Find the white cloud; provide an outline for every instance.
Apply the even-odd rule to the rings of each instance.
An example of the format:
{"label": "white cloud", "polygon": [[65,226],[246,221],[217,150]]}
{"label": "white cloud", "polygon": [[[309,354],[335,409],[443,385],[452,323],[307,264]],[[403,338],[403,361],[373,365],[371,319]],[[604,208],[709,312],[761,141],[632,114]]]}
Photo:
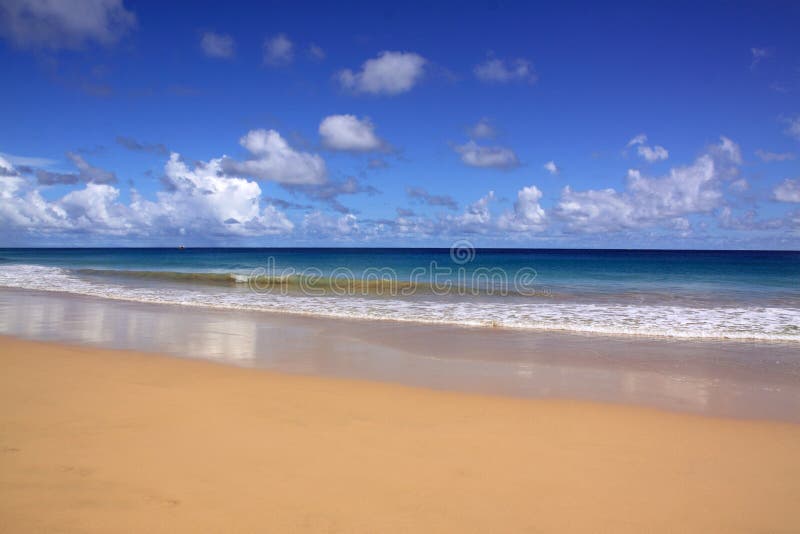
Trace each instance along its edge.
{"label": "white cloud", "polygon": [[496,131],[492,125],[488,118],[481,118],[477,123],[468,129],[468,134],[475,139],[487,139],[495,137]]}
{"label": "white cloud", "polygon": [[284,34],[282,33],[270,38],[265,39],[263,46],[263,60],[265,64],[276,66],[281,66],[286,65],[292,62],[294,58],[294,43]]}
{"label": "white cloud", "polygon": [[641,133],[643,134],[639,134],[634,137],[627,143],[627,147],[629,148],[636,145],[641,145],[647,142],[647,138],[646,134]]}
{"label": "white cloud", "polygon": [[376,58],[370,59],[363,63],[361,70],[357,72],[347,69],[341,71],[336,75],[342,87],[360,93],[394,95],[410,91],[423,77],[427,60],[416,53],[383,51]]}
{"label": "white cloud", "polygon": [[37,189],[17,174],[7,161],[0,159],[0,226],[6,229],[36,234],[88,233],[112,235],[149,235],[194,234],[202,237],[232,235],[260,235],[289,232],[294,225],[279,211],[270,204],[261,209],[261,191],[258,183],[241,178],[223,176],[220,159],[215,159],[191,169],[180,158],[178,154],[172,154],[165,166],[165,182],[169,189],[156,193],[156,200],[147,200],[132,189],[130,205],[119,202],[120,190],[108,184],[88,183],[82,188],[74,189],[59,199],[52,201],[45,200]]}
{"label": "white cloud", "polygon": [[773,193],[776,200],[783,202],[790,202],[795,203],[800,202],[800,179],[785,179],[783,182],[774,188]]}
{"label": "white cloud", "polygon": [[548,161],[548,162],[544,164],[543,168],[548,171],[551,175],[556,175],[560,174],[560,168],[556,165],[554,161]]}
{"label": "white cloud", "polygon": [[707,213],[720,206],[723,198],[721,188],[722,181],[736,176],[736,165],[741,165],[741,156],[738,146],[729,139],[722,136],[720,143],[709,148],[706,154],[701,155],[692,165],[672,168],[667,175],[661,178],[646,178],[637,170],[628,170],[626,191],[618,192],[614,189],[575,191],[568,186],[563,189],[561,199],[553,212],[565,222],[570,230],[582,232],[608,232],[626,229],[636,229],[644,226],[666,222],[694,213]]}
{"label": "white cloud", "polygon": [[523,59],[505,60],[494,58],[488,58],[487,60],[475,66],[473,70],[476,77],[484,82],[505,83],[515,81],[526,81],[532,84],[537,82],[538,78],[530,61]]}
{"label": "white cloud", "polygon": [[787,126],[785,132],[788,135],[800,141],[800,115],[792,117],[787,117],[782,119]]}
{"label": "white cloud", "polygon": [[730,207],[726,206],[720,210],[718,218],[719,226],[724,229],[745,231],[774,230],[784,227],[789,227],[794,226],[791,213],[784,218],[759,219],[756,210],[752,209],[747,211],[742,215],[738,217],[734,216]]}
{"label": "white cloud", "polygon": [[5,0],[0,3],[0,33],[19,47],[35,49],[78,49],[91,42],[109,46],[120,40],[125,34],[136,26],[136,15],[126,9],[121,0],[74,0],[70,1],[46,0]]}
{"label": "white cloud", "polygon": [[461,157],[462,162],[470,166],[477,167],[506,169],[515,167],[519,165],[519,161],[515,153],[511,149],[498,146],[481,146],[471,140],[462,145],[457,145],[453,148]]}
{"label": "white cloud", "polygon": [[320,184],[326,181],[326,166],[324,161],[319,155],[293,150],[277,131],[259,129],[250,131],[240,139],[240,144],[252,154],[252,158],[241,162],[228,158],[223,158],[222,167],[228,173],[255,177],[260,179],[269,180],[284,184]]}
{"label": "white cloud", "polygon": [[27,181],[21,177],[10,161],[1,155],[0,156],[0,199],[11,199],[23,186]]}
{"label": "white cloud", "polygon": [[742,178],[729,183],[729,189],[737,193],[742,193],[750,189],[750,185],[746,179]]}
{"label": "white cloud", "polygon": [[363,152],[379,150],[387,145],[375,134],[375,126],[368,117],[359,120],[355,115],[332,115],[322,119],[318,130],[324,146],[332,150]]}
{"label": "white cloud", "polygon": [[653,162],[662,160],[666,160],[669,156],[668,150],[661,146],[656,145],[652,147],[645,145],[647,141],[647,136],[644,134],[639,134],[633,138],[628,142],[627,147],[637,146],[637,154],[648,162]]}
{"label": "white cloud", "polygon": [[351,236],[358,234],[360,229],[356,215],[348,213],[337,217],[333,217],[319,211],[314,211],[305,215],[302,224],[304,230],[309,233],[321,237],[331,237],[335,239]]}
{"label": "white cloud", "polygon": [[669,152],[663,147],[657,145],[653,147],[645,146],[639,146],[637,149],[639,156],[649,162],[653,162],[661,160],[666,160],[669,156]]}
{"label": "white cloud", "polygon": [[156,201],[152,202],[137,196],[131,206],[144,226],[163,225],[169,228],[208,234],[260,235],[287,232],[294,226],[282,213],[272,206],[260,207],[261,191],[259,184],[242,178],[225,176],[222,169],[223,159],[213,159],[192,169],[183,162],[178,154],[173,153],[164,167],[165,179],[171,190],[159,192]]}
{"label": "white cloud", "polygon": [[542,193],[536,186],[532,185],[518,190],[517,199],[515,203],[513,212],[507,212],[500,216],[498,224],[501,229],[505,229],[513,231],[542,231],[546,227],[547,221],[546,213],[539,203],[542,197]]}
{"label": "white cloud", "polygon": [[562,192],[561,199],[555,210],[556,214],[567,223],[568,228],[572,230],[590,233],[595,233],[618,230],[631,227],[635,225],[634,206],[627,199],[612,189],[579,191],[573,191],[570,186],[566,186]]}
{"label": "white cloud", "polygon": [[472,204],[468,205],[464,213],[454,216],[447,216],[444,220],[448,222],[457,230],[483,233],[487,231],[492,218],[489,206],[490,203],[495,200],[495,195],[494,191],[489,191],[488,194]]}
{"label": "white cloud", "polygon": [[97,229],[108,232],[116,232],[123,231],[129,227],[126,217],[128,211],[124,205],[118,204],[119,190],[112,186],[105,184],[89,183],[82,189],[74,190],[68,193],[57,202],[66,213],[71,223],[74,227],[86,230]]}
{"label": "white cloud", "polygon": [[235,50],[234,40],[230,35],[217,33],[208,31],[203,34],[201,40],[201,47],[203,51],[208,57],[217,58],[230,58],[234,56]]}
{"label": "white cloud", "polygon": [[721,136],[719,144],[710,146],[708,150],[710,154],[716,157],[718,161],[725,162],[735,165],[741,165],[743,161],[740,148],[735,142],[725,136]]}
{"label": "white cloud", "polygon": [[691,223],[687,218],[683,217],[678,217],[669,221],[669,226],[678,231],[679,231],[682,236],[688,236],[691,232]]}
{"label": "white cloud", "polygon": [[778,153],[766,151],[761,149],[757,149],[755,153],[762,161],[767,162],[775,162],[795,160],[796,156],[795,154],[790,152]]}

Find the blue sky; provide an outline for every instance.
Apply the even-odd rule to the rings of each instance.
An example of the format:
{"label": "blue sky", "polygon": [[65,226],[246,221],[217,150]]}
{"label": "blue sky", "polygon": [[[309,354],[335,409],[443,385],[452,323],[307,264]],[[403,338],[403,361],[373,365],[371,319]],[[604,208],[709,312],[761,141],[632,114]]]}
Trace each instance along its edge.
{"label": "blue sky", "polygon": [[5,76],[0,88],[3,122],[0,137],[0,245],[241,245],[444,246],[461,237],[483,246],[726,248],[798,248],[800,241],[800,7],[796,2],[547,4],[505,2],[380,4],[376,3],[193,3],[191,9],[176,3],[86,0],[52,4],[33,0],[0,0],[0,63]]}

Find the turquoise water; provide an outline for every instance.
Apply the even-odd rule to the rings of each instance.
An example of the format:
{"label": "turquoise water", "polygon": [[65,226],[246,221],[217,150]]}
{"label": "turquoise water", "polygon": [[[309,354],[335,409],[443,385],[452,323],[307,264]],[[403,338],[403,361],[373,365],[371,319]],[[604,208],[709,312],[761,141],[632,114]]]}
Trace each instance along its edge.
{"label": "turquoise water", "polygon": [[473,249],[465,242],[455,249],[101,249],[0,249],[0,286],[81,294],[116,299],[197,306],[372,319],[460,324],[466,326],[559,330],[603,334],[723,339],[800,341],[800,252],[716,251],[525,250]]}

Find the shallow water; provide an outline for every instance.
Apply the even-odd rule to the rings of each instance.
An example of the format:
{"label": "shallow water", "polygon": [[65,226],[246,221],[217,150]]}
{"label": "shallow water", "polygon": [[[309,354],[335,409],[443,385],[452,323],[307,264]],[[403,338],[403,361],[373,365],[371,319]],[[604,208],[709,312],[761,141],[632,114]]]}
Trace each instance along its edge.
{"label": "shallow water", "polygon": [[528,330],[689,339],[719,339],[767,342],[800,342],[800,252],[681,251],[475,250],[467,246],[453,249],[0,249],[0,286],[61,292],[130,301],[208,307],[223,310],[277,311],[302,315]]}

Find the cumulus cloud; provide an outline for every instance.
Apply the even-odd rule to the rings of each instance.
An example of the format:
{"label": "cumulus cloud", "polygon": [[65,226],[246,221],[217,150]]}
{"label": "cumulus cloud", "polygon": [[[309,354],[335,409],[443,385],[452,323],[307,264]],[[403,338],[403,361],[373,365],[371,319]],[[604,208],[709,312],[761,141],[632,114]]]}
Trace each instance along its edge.
{"label": "cumulus cloud", "polygon": [[489,139],[495,137],[496,131],[488,118],[481,118],[476,124],[467,129],[469,136],[475,139]]}
{"label": "cumulus cloud", "polygon": [[766,151],[758,148],[755,152],[756,156],[760,158],[763,162],[776,162],[793,160],[797,157],[795,154],[790,152],[778,153]]}
{"label": "cumulus cloud", "polygon": [[513,231],[528,232],[533,231],[538,232],[544,230],[547,224],[546,212],[541,206],[539,202],[542,197],[542,193],[534,184],[518,191],[517,199],[514,205],[514,209],[501,215],[498,224],[500,228]]}
{"label": "cumulus cloud", "polygon": [[[274,181],[294,194],[301,194],[345,215],[351,211],[338,200],[344,195],[364,194],[373,195],[380,191],[352,177],[336,181],[327,180],[325,163],[319,156],[294,149],[274,130],[252,130],[242,137],[239,142],[252,156],[241,162],[225,156],[190,166],[174,153],[168,158],[161,181],[165,187],[147,199],[131,188],[131,201],[126,204],[119,201],[121,191],[111,185],[117,181],[114,173],[91,165],[78,153],[67,154],[78,170],[72,173],[58,173],[37,169],[36,176],[38,185],[63,184],[82,185],[55,201],[44,200],[38,188],[5,158],[0,158],[1,227],[5,221],[10,227],[18,227],[34,233],[58,233],[81,232],[103,234],[157,236],[190,234],[209,237],[230,235],[249,236],[291,232],[295,225],[276,207],[309,209],[313,206],[274,201],[262,195],[257,179]],[[125,138],[120,143],[134,150],[150,150],[153,146]]]}
{"label": "cumulus cloud", "polygon": [[13,166],[7,159],[0,157],[0,211],[0,229],[6,232],[17,232],[32,229],[43,231],[50,229],[60,229],[62,221],[68,216],[60,205],[46,201],[37,190],[31,189],[27,181],[19,176],[19,174]]}
{"label": "cumulus cloud", "polygon": [[412,199],[431,206],[441,206],[453,210],[458,210],[458,204],[450,195],[436,195],[429,193],[426,189],[418,187],[407,187],[406,192],[407,196]]}
{"label": "cumulus cloud", "polygon": [[201,47],[206,56],[213,58],[221,58],[225,59],[234,57],[235,51],[235,44],[233,38],[229,35],[206,31],[201,38]]}
{"label": "cumulus cloud", "polygon": [[800,202],[800,179],[785,179],[783,182],[774,188],[773,193],[775,199],[782,202],[788,202],[795,203]]}
{"label": "cumulus cloud", "polygon": [[222,161],[222,168],[226,173],[250,176],[260,179],[269,180],[284,184],[320,184],[325,182],[327,173],[324,160],[318,155],[295,150],[288,143],[277,131],[260,129],[250,131],[240,139],[240,144],[253,155],[249,160],[239,161],[224,157]]}
{"label": "cumulus cloud", "polygon": [[368,117],[360,119],[353,115],[331,115],[322,120],[318,129],[324,147],[333,150],[360,152],[366,152],[384,149],[388,145],[375,134],[375,126]]}
{"label": "cumulus cloud", "polygon": [[45,200],[37,189],[15,174],[7,161],[0,159],[0,226],[7,229],[36,234],[88,233],[125,236],[129,235],[148,236],[196,234],[203,237],[219,235],[264,235],[291,231],[294,225],[272,205],[260,208],[261,192],[258,183],[241,178],[223,176],[220,158],[189,168],[177,154],[172,154],[166,164],[164,180],[171,187],[157,193],[155,200],[147,200],[132,189],[130,204],[119,202],[120,190],[106,183],[90,182],[54,201]]}
{"label": "cumulus cloud", "polygon": [[3,176],[12,175],[12,174],[16,176],[18,174],[14,168],[14,165],[9,160],[5,158],[3,154],[0,154],[0,175]]}
{"label": "cumulus cloud", "polygon": [[117,178],[114,172],[90,165],[81,155],[70,151],[67,156],[72,162],[78,170],[78,172],[70,173],[61,173],[38,169],[35,174],[39,184],[45,185],[88,183],[102,184],[117,183]]}
{"label": "cumulus cloud", "polygon": [[720,210],[718,218],[719,226],[724,229],[749,231],[758,230],[775,230],[787,226],[792,226],[792,213],[785,219],[776,218],[766,219],[759,219],[756,210],[752,209],[748,210],[742,215],[737,217],[733,213],[730,207],[726,206]]}
{"label": "cumulus cloud", "polygon": [[643,176],[639,170],[628,170],[626,191],[620,192],[612,189],[576,191],[567,185],[562,192],[561,198],[554,211],[555,215],[566,223],[569,230],[581,232],[611,232],[626,229],[633,229],[674,220],[693,213],[707,213],[720,206],[723,198],[721,187],[723,182],[736,176],[737,166],[741,164],[741,154],[738,146],[728,138],[722,137],[719,144],[712,146],[691,165],[672,168],[667,175],[661,178],[650,178]]}
{"label": "cumulus cloud", "polygon": [[[721,136],[719,144],[711,145],[708,149],[709,154],[715,157],[721,168],[727,171],[731,170],[731,165],[741,165],[743,162],[739,145],[727,137]],[[737,169],[733,169],[734,175]],[[729,178],[731,176],[726,172]]]}
{"label": "cumulus cloud", "polygon": [[302,225],[304,230],[308,233],[320,237],[325,237],[337,239],[344,238],[357,234],[360,229],[357,217],[350,213],[335,217],[326,214],[320,211],[314,211],[305,215]]}
{"label": "cumulus cloud", "polygon": [[138,141],[134,138],[123,136],[117,136],[116,141],[119,145],[129,150],[133,151],[150,153],[160,155],[166,155],[170,152],[164,144],[156,143],[147,143]]}
{"label": "cumulus cloud", "polygon": [[287,65],[293,61],[294,57],[294,44],[285,34],[281,33],[273,37],[265,39],[263,46],[263,62],[268,65],[277,66]]}
{"label": "cumulus cloud", "polygon": [[454,150],[460,155],[462,162],[470,166],[475,167],[507,169],[519,166],[519,161],[515,153],[509,148],[498,146],[481,146],[471,140],[462,145],[455,145]]}
{"label": "cumulus cloud", "polygon": [[97,43],[103,45],[113,45],[136,26],[136,17],[134,13],[126,9],[121,0],[73,0],[68,2],[51,0],[3,0],[0,4],[0,34],[19,47],[33,49],[79,49],[90,43]]}
{"label": "cumulus cloud", "polygon": [[646,146],[647,138],[646,134],[639,134],[633,138],[628,142],[627,147],[631,147],[636,146],[638,155],[649,162],[653,162],[662,160],[666,160],[669,156],[668,150],[661,146],[655,145],[657,146]]}
{"label": "cumulus cloud", "polygon": [[496,83],[506,83],[516,81],[525,81],[532,84],[538,82],[538,77],[534,70],[531,62],[525,59],[521,59],[506,60],[490,57],[483,62],[475,66],[473,72],[478,79],[485,82]]}
{"label": "cumulus cloud", "polygon": [[555,162],[551,160],[544,164],[543,168],[548,171],[551,175],[556,175],[560,174],[560,169],[556,164]]}
{"label": "cumulus cloud", "polygon": [[349,69],[342,70],[337,75],[338,80],[342,87],[357,93],[395,95],[409,91],[423,78],[427,60],[416,53],[406,52],[383,51],[377,57],[364,62],[360,71],[355,72]]}
{"label": "cumulus cloud", "polygon": [[578,191],[574,191],[570,186],[566,186],[562,192],[561,199],[555,209],[557,216],[565,221],[571,230],[593,233],[619,230],[632,227],[635,223],[635,207],[628,199],[613,189]]}
{"label": "cumulus cloud", "polygon": [[460,215],[446,217],[445,221],[449,223],[450,229],[460,231],[472,233],[486,233],[490,228],[490,223],[492,218],[489,206],[495,199],[495,195],[494,191],[489,191],[489,193],[475,202],[467,206],[466,210]]}
{"label": "cumulus cloud", "polygon": [[261,191],[258,183],[237,177],[226,176],[222,168],[223,159],[217,158],[191,168],[174,152],[164,167],[165,181],[171,186],[168,191],[159,192],[154,203],[136,195],[131,205],[141,225],[147,227],[160,226],[176,229],[183,234],[189,231],[208,234],[261,235],[288,232],[294,225],[272,205],[260,207]]}

